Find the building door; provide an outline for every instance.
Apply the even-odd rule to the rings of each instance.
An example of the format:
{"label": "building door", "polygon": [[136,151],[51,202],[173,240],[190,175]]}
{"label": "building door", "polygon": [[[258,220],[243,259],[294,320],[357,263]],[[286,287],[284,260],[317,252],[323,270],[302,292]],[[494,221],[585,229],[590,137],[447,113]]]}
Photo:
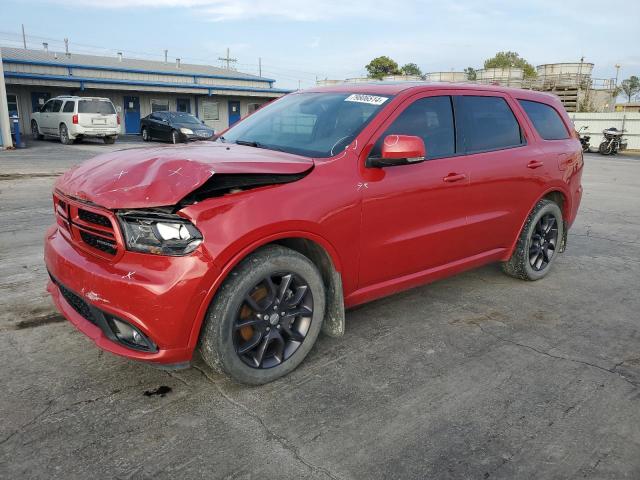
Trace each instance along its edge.
{"label": "building door", "polygon": [[48,92],[31,92],[32,106],[32,112],[40,111],[40,109],[46,102],[51,96]]}
{"label": "building door", "polygon": [[125,134],[136,134],[140,133],[140,105],[138,96],[124,96],[124,108]]}
{"label": "building door", "polygon": [[228,107],[229,115],[229,127],[230,127],[240,120],[240,102],[238,101],[229,101]]}
{"label": "building door", "polygon": [[176,108],[178,112],[190,113],[190,99],[186,98],[178,98],[176,101]]}

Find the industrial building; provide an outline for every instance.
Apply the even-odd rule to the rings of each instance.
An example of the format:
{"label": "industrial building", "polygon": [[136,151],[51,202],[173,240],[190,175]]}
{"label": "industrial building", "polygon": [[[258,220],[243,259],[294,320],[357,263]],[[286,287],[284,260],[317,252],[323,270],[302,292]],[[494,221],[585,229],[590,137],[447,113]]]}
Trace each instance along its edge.
{"label": "industrial building", "polygon": [[113,57],[47,51],[46,46],[41,50],[2,47],[2,64],[4,71],[7,104],[10,115],[19,115],[21,132],[29,132],[31,113],[35,111],[50,98],[60,95],[95,96],[110,98],[120,115],[123,134],[140,134],[140,119],[154,111],[169,110],[193,113],[217,131],[223,130],[262,105],[287,93],[287,90],[274,88],[274,80],[258,76],[206,65],[186,64],[177,59],[173,61],[154,61],[126,58],[120,53]]}
{"label": "industrial building", "polygon": [[[583,62],[567,63],[544,64],[536,66],[536,76],[532,78],[525,78],[523,69],[514,67],[508,68],[492,68],[476,70],[476,76],[475,80],[469,80],[466,72],[454,71],[428,72],[424,76],[424,80],[439,82],[449,82],[464,83],[468,82],[490,84],[548,92],[557,95],[568,112],[614,112],[616,84],[615,79],[600,79],[591,77],[594,64]],[[339,83],[356,83],[373,80],[369,78],[351,78],[344,80],[319,80],[317,85],[333,85]],[[384,77],[383,81],[420,81],[421,77],[396,75]]]}

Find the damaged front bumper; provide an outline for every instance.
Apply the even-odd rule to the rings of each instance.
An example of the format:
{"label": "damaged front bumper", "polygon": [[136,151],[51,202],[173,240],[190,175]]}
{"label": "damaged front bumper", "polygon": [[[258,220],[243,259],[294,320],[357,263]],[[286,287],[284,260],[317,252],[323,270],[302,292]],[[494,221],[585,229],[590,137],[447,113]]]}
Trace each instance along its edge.
{"label": "damaged front bumper", "polygon": [[[45,242],[45,262],[51,277],[47,288],[60,312],[74,325],[104,350],[132,359],[165,365],[183,364],[190,361],[197,341],[192,331],[212,281],[210,276],[215,269],[203,254],[194,254],[187,257],[173,257],[155,256],[128,252],[115,264],[75,248],[62,234],[56,225],[48,230]],[[118,324],[126,330],[130,325],[130,338],[119,334]],[[127,341],[134,337],[136,341]]]}

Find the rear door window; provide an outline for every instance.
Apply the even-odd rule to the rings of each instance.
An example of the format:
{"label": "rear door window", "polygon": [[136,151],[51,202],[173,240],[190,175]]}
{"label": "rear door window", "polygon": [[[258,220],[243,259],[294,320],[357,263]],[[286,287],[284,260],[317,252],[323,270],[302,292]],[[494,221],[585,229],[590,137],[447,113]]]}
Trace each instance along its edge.
{"label": "rear door window", "polygon": [[59,112],[63,102],[60,100],[54,100],[52,103],[51,112],[55,112],[53,113]]}
{"label": "rear door window", "polygon": [[75,102],[73,101],[68,101],[64,104],[63,111],[65,113],[73,113],[74,111]]}
{"label": "rear door window", "polygon": [[99,114],[106,115],[115,114],[115,110],[111,102],[103,100],[80,100],[78,103],[78,113],[93,114]]}
{"label": "rear door window", "polygon": [[511,109],[504,98],[488,96],[458,96],[456,107],[457,119],[461,127],[461,136],[464,142],[466,153],[475,153],[516,147],[524,143],[520,127]]}
{"label": "rear door window", "polygon": [[377,141],[370,155],[378,158],[381,154],[382,144],[386,135],[409,135],[421,137],[425,144],[427,160],[455,155],[456,150],[455,143],[455,133],[451,97],[447,96],[435,96],[419,99],[412,103],[398,116]]}
{"label": "rear door window", "polygon": [[553,107],[539,102],[524,100],[518,100],[540,136],[545,140],[560,140],[569,138],[569,134],[559,114]]}

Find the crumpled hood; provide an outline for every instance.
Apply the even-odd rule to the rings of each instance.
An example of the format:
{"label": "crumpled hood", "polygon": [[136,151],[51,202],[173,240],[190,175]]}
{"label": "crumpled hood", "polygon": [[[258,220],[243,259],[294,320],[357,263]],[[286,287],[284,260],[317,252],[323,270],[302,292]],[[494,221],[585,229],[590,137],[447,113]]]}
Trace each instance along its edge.
{"label": "crumpled hood", "polygon": [[216,174],[300,174],[313,167],[313,159],[281,152],[231,144],[209,142],[205,144],[185,145],[170,147],[130,149],[103,154],[86,161],[63,174],[55,184],[55,188],[67,195],[111,209],[130,208],[145,208],[174,205]]}

